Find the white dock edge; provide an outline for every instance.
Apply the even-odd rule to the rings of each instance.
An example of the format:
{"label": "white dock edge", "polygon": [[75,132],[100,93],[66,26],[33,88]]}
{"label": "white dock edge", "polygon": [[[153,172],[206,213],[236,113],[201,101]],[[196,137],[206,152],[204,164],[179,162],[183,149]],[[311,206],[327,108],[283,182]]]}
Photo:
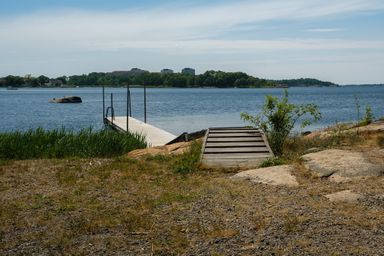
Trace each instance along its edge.
{"label": "white dock edge", "polygon": [[[137,133],[145,136],[148,147],[155,146],[162,146],[175,139],[176,136],[168,132],[144,122],[131,117],[129,117],[129,128],[128,126],[129,131],[133,133]],[[112,122],[110,117],[107,118],[108,124],[117,128],[121,130],[126,131],[126,123],[127,117],[123,116],[121,117],[115,117]]]}

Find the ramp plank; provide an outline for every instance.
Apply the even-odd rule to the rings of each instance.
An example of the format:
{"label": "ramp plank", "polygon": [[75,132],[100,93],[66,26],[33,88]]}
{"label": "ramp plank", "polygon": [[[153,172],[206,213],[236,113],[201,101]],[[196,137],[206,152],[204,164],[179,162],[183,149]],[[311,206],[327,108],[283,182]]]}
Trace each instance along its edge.
{"label": "ramp plank", "polygon": [[[129,126],[128,125],[129,132],[134,133],[140,134],[144,136],[149,147],[150,146],[162,146],[176,138],[176,136],[166,131],[149,124],[136,119],[129,116],[128,122]],[[112,122],[110,117],[106,119],[107,123],[111,126],[115,128],[126,132],[126,125],[127,117],[123,116],[124,117],[115,117]]]}
{"label": "ramp plank", "polygon": [[260,131],[260,130],[247,127],[221,127],[219,128],[212,128],[208,129],[204,143],[204,146],[202,154],[202,163],[209,167],[229,168],[230,167],[256,167],[265,159],[273,156],[265,136]]}

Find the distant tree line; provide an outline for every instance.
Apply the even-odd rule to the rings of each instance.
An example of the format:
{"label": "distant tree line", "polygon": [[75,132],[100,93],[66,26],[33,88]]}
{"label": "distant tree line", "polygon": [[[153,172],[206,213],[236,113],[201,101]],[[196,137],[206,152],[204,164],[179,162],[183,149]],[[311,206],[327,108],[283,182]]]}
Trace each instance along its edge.
{"label": "distant tree line", "polygon": [[284,86],[293,87],[307,87],[326,86],[339,86],[336,84],[331,82],[321,81],[316,79],[310,78],[301,78],[299,79],[292,79],[280,80],[274,81],[277,83]]}
{"label": "distant tree line", "polygon": [[136,85],[148,85],[158,87],[180,87],[184,88],[201,87],[217,87],[221,88],[232,87],[271,87],[275,86],[275,83],[267,80],[253,77],[241,72],[206,71],[205,73],[198,75],[194,75],[178,73],[168,74],[146,72],[139,74],[130,74],[98,73],[94,72],[87,75],[71,76],[69,77],[68,84],[76,86],[99,86],[104,85],[113,86]]}
{"label": "distant tree line", "polygon": [[7,86],[16,87],[45,87],[50,86],[55,87],[59,86],[64,85],[67,83],[67,77],[65,76],[58,77],[53,79],[46,76],[42,75],[38,77],[27,76],[25,77],[9,75],[8,76],[0,78],[0,87],[9,87]]}
{"label": "distant tree line", "polygon": [[246,88],[276,87],[283,86],[335,86],[335,84],[328,82],[324,82],[314,79],[303,79],[282,80],[276,81],[263,79],[251,76],[245,73],[241,72],[206,71],[205,73],[198,75],[194,75],[178,73],[166,74],[151,72],[132,73],[126,72],[112,72],[108,73],[100,72],[93,72],[88,74],[68,76],[70,77],[63,76],[55,78],[49,78],[45,76],[33,77],[29,76],[23,77],[10,75],[0,79],[0,87],[5,87],[9,86],[18,87],[48,87],[71,86],[81,86],[94,87],[103,85],[108,86],[145,85],[157,87],[179,87],[183,88],[206,87],[229,88],[233,87]]}

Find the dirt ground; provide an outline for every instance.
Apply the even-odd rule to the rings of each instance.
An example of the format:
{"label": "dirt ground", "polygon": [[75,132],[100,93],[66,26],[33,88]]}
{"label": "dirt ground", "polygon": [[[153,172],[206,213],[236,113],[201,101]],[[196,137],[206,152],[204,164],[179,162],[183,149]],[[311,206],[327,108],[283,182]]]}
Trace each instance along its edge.
{"label": "dirt ground", "polygon": [[[174,173],[170,167],[173,158],[161,156],[135,160],[127,158],[8,161],[0,161],[0,255],[172,255],[384,255],[384,177],[363,179],[340,184],[331,183],[326,179],[313,178],[298,162],[294,172],[300,185],[295,188],[259,184],[228,179],[233,173],[205,170],[187,174]],[[324,195],[346,189],[362,194],[364,198],[355,203],[332,203]]]}

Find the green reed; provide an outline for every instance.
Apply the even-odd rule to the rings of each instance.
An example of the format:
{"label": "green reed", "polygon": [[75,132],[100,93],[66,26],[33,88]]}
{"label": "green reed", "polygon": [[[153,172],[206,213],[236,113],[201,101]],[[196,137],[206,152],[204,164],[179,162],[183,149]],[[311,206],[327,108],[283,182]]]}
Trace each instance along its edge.
{"label": "green reed", "polygon": [[99,130],[83,129],[77,132],[64,129],[46,130],[39,128],[34,130],[0,133],[0,159],[26,159],[49,158],[84,157],[111,157],[121,155],[135,149],[146,147],[145,137],[137,134],[127,134],[121,133],[108,129]]}

